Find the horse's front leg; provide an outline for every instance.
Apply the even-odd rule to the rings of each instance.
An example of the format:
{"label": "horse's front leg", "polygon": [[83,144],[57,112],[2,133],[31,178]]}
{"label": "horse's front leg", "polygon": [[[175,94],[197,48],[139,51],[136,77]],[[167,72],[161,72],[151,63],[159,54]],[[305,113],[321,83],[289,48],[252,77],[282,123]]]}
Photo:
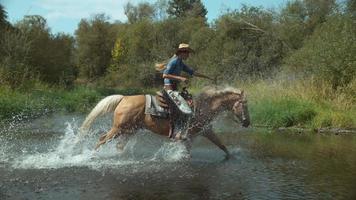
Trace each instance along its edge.
{"label": "horse's front leg", "polygon": [[203,132],[203,136],[210,140],[211,142],[217,146],[222,150],[225,152],[226,156],[224,156],[228,159],[231,158],[231,154],[230,153],[226,147],[216,135],[213,131],[211,127],[209,128]]}
{"label": "horse's front leg", "polygon": [[96,151],[101,145],[105,144],[105,143],[113,138],[114,138],[114,136],[118,134],[121,131],[118,128],[114,127],[110,130],[110,131],[105,134],[104,133],[101,137],[100,135],[99,141],[96,146],[95,149]]}

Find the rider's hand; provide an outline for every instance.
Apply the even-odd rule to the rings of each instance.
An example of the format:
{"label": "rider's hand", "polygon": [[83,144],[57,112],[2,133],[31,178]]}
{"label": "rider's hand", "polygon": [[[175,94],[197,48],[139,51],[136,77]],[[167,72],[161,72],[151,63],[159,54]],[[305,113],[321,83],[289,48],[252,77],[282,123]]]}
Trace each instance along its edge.
{"label": "rider's hand", "polygon": [[181,81],[186,84],[188,83],[188,79],[184,77],[183,78],[182,76]]}

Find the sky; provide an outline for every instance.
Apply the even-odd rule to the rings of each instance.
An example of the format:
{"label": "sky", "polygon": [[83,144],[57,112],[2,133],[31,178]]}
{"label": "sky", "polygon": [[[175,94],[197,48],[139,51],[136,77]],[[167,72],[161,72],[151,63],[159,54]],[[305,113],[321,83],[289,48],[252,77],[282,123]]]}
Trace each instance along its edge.
{"label": "sky", "polygon": [[[119,20],[123,22],[128,21],[124,13],[124,5],[129,2],[136,5],[140,2],[147,2],[154,3],[158,0],[0,0],[0,3],[4,6],[8,16],[8,20],[13,24],[22,19],[26,15],[42,15],[47,21],[48,25],[53,33],[63,32],[66,33],[73,34],[80,20],[84,18],[90,18],[93,14],[104,13],[109,16],[111,21]],[[243,3],[250,6],[261,6],[265,8],[278,9],[288,1],[286,0],[202,0],[203,3],[208,11],[207,17],[209,22],[210,22],[219,17],[222,12],[228,9],[239,9]]]}

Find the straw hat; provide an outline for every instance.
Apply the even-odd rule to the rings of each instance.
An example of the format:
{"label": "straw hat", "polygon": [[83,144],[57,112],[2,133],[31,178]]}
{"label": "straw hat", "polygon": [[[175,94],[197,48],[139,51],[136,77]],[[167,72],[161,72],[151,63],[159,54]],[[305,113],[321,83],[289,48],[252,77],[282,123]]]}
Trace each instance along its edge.
{"label": "straw hat", "polygon": [[191,53],[191,52],[195,52],[194,51],[193,49],[189,47],[189,44],[181,43],[176,51],[176,53],[181,52],[187,51]]}

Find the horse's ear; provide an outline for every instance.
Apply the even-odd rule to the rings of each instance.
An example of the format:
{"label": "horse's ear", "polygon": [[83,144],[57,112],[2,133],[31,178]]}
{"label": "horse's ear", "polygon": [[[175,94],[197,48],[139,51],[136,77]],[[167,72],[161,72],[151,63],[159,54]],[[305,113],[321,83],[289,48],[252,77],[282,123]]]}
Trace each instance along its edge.
{"label": "horse's ear", "polygon": [[246,96],[244,90],[242,90],[241,93],[241,99],[245,100],[246,98]]}

